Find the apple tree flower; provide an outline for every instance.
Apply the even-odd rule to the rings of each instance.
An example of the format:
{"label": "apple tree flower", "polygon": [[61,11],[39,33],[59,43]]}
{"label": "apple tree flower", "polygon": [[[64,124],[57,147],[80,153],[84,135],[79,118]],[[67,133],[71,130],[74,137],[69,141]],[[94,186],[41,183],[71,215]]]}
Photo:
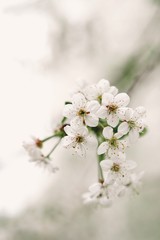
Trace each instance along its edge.
{"label": "apple tree flower", "polygon": [[43,147],[43,143],[40,139],[33,137],[32,138],[30,142],[24,142],[23,145],[24,148],[28,153],[30,157],[30,161],[33,162],[37,163],[36,164],[45,168],[49,171],[52,172],[56,172],[58,169],[58,167],[53,166],[51,162],[46,156],[44,156],[43,152],[42,154],[41,148]]}
{"label": "apple tree flower", "polygon": [[[133,143],[137,141],[140,135],[142,137],[146,132],[146,112],[145,108],[141,106],[134,109],[128,106],[131,98],[125,93],[118,93],[118,89],[114,86],[111,86],[109,81],[105,79],[101,79],[97,84],[91,84],[87,85],[86,82],[82,84],[73,92],[72,91],[71,101],[66,101],[62,114],[61,119],[57,121],[54,120],[52,127],[51,135],[50,135],[43,139],[33,138],[31,142],[24,143],[23,145],[32,161],[44,167],[53,172],[57,171],[59,169],[53,166],[51,156],[52,154],[61,142],[64,148],[72,150],[78,155],[83,158],[85,158],[88,147],[92,142],[93,151],[95,151],[97,159],[97,182],[90,186],[88,192],[83,195],[84,203],[92,203],[95,205],[108,207],[112,204],[114,200],[120,197],[127,192],[134,192],[139,193],[139,189],[141,184],[142,173],[136,174],[135,170],[137,163],[127,159],[127,148],[131,147]],[[51,140],[53,140],[49,146],[49,148],[42,148]],[[44,150],[49,149],[48,154],[44,154]]]}
{"label": "apple tree flower", "polygon": [[127,140],[121,140],[121,137],[124,136],[120,133],[115,133],[114,135],[113,128],[108,126],[103,129],[103,136],[105,137],[106,141],[102,142],[99,146],[97,151],[98,155],[104,154],[105,153],[110,157],[118,156],[123,153],[124,155],[126,149],[128,145]]}
{"label": "apple tree flower", "polygon": [[106,173],[107,177],[108,178],[113,180],[114,181],[122,183],[127,183],[129,180],[131,176],[132,170],[137,166],[136,162],[129,160],[125,160],[125,158],[118,158],[114,157],[116,158],[107,159],[100,162],[103,171]]}
{"label": "apple tree flower", "polygon": [[104,93],[102,97],[102,105],[98,111],[97,113],[99,117],[103,119],[107,119],[108,126],[109,125],[113,127],[115,127],[118,125],[119,121],[119,112],[120,112],[122,107],[126,107],[129,104],[130,100],[129,96],[125,93],[120,93],[115,96],[113,94],[109,93]]}
{"label": "apple tree flower", "polygon": [[68,149],[69,149],[73,148],[78,155],[82,157],[85,157],[86,155],[86,150],[88,142],[91,141],[91,136],[89,134],[88,129],[84,126],[77,127],[76,125],[72,124],[69,126],[64,127],[64,130],[67,135],[62,140],[62,145]]}
{"label": "apple tree flower", "polygon": [[129,133],[129,139],[130,143],[133,143],[137,141],[139,137],[139,134],[143,131],[146,126],[144,115],[145,115],[145,109],[141,107],[139,107],[134,110],[131,108],[127,108],[122,111],[121,110],[120,119],[123,122],[119,125],[118,130],[118,132],[120,132],[125,135],[125,134]]}
{"label": "apple tree flower", "polygon": [[98,102],[99,101],[92,100],[94,101],[87,101],[85,97],[82,93],[78,93],[73,95],[72,103],[71,104],[67,104],[65,105],[63,113],[64,117],[68,118],[74,124],[79,126],[86,125],[91,127],[95,127],[98,125],[99,119],[96,113],[100,106]]}

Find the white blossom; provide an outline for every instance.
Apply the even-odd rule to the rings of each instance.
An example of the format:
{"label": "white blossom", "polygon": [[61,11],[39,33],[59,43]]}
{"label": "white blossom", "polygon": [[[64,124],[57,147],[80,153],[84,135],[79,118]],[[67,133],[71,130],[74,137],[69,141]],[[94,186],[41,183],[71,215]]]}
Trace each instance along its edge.
{"label": "white blossom", "polygon": [[129,104],[130,100],[129,96],[125,93],[120,93],[115,96],[113,94],[109,93],[104,93],[102,97],[102,105],[98,111],[97,113],[99,117],[103,119],[107,119],[108,124],[113,127],[115,127],[118,125],[119,121],[119,112],[120,112],[122,107],[126,107]]}
{"label": "white blossom", "polygon": [[111,184],[111,182],[109,181],[107,181],[103,183],[95,183],[89,187],[89,191],[82,196],[85,204],[90,204],[90,203],[107,207],[111,206],[112,202],[118,197],[120,197],[124,191],[124,189],[125,187],[116,183]]}
{"label": "white blossom", "polygon": [[146,127],[145,118],[145,108],[141,107],[137,107],[134,111],[132,108],[124,108],[121,112],[119,116],[121,121],[124,121],[119,125],[118,130],[118,132],[122,133],[124,135],[128,133],[129,133],[129,139],[130,143],[133,143],[137,141],[139,137],[139,133],[141,133],[144,129]]}
{"label": "white blossom", "polygon": [[83,126],[79,127],[78,127],[73,124],[70,125],[72,126],[68,126],[64,127],[64,131],[66,132],[67,136],[65,136],[62,140],[62,145],[68,149],[73,148],[78,155],[82,157],[84,157],[86,156],[86,152],[87,144],[92,140],[87,128]]}
{"label": "white blossom", "polygon": [[31,141],[27,143],[28,142],[24,142],[23,145],[24,149],[27,151],[29,156],[30,156],[30,160],[31,162],[35,162],[36,164],[45,168],[51,172],[56,172],[58,169],[58,167],[53,166],[50,160],[45,157],[41,150],[42,146],[42,142],[38,138],[32,137]]}
{"label": "white blossom", "polygon": [[118,89],[115,87],[114,86],[110,87],[110,83],[109,81],[105,79],[101,79],[97,84],[94,84],[89,86],[84,89],[84,93],[87,99],[90,100],[98,100],[101,104],[102,99],[102,95],[105,93],[110,93],[114,95],[116,95],[118,93]]}
{"label": "white blossom", "polygon": [[82,93],[78,93],[73,95],[72,104],[69,104],[65,105],[63,113],[63,115],[69,119],[72,123],[79,126],[86,125],[92,127],[94,127],[98,125],[99,119],[96,114],[96,113],[100,106],[98,102],[99,101],[92,100],[94,101],[87,101],[85,97]]}
{"label": "white blossom", "polygon": [[103,129],[103,135],[106,139],[106,141],[102,142],[99,146],[97,151],[98,155],[100,155],[106,153],[110,157],[118,156],[123,153],[123,154],[125,153],[125,149],[128,147],[128,143],[127,140],[120,140],[120,139],[123,135],[120,133],[115,133],[114,135],[113,128],[108,126]]}
{"label": "white blossom", "polygon": [[141,172],[137,174],[138,173],[133,173],[131,174],[130,179],[126,185],[126,187],[127,187],[134,193],[139,194],[139,192],[141,188],[142,184],[142,180],[144,173],[144,171]]}
{"label": "white blossom", "polygon": [[122,184],[128,183],[128,182],[130,179],[132,171],[137,165],[134,161],[129,160],[125,160],[125,158],[111,158],[113,159],[108,159],[101,161],[100,166],[101,164],[102,169],[105,173],[107,177],[107,178],[111,179],[115,182],[120,183],[124,183]]}

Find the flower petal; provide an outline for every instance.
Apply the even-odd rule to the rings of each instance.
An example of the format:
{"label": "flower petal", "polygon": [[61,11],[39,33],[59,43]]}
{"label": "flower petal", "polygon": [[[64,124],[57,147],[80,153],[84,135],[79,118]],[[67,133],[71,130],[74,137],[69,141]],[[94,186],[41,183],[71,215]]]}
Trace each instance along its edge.
{"label": "flower petal", "polygon": [[105,170],[106,172],[110,170],[113,164],[113,161],[108,159],[106,160],[101,161],[101,163],[100,164],[104,172]]}
{"label": "flower petal", "polygon": [[137,141],[139,137],[139,133],[137,129],[131,129],[129,133],[129,142],[132,144],[136,142],[137,142]]}
{"label": "flower petal", "polygon": [[100,118],[104,119],[108,116],[108,112],[105,106],[101,106],[99,110],[97,111],[96,115]]}
{"label": "flower petal", "polygon": [[72,101],[74,108],[78,110],[82,108],[82,109],[85,108],[87,100],[86,102],[86,100],[85,96],[81,93],[76,93],[78,94],[74,94],[73,97]]}
{"label": "flower petal", "polygon": [[99,105],[98,101],[94,100],[93,101],[89,101],[86,106],[86,112],[96,113],[100,107],[100,103]]}
{"label": "flower petal", "polygon": [[97,153],[99,155],[103,154],[107,151],[108,147],[109,147],[107,142],[104,142],[100,144],[98,148]]}
{"label": "flower petal", "polygon": [[67,126],[64,127],[64,130],[67,135],[70,136],[74,137],[76,132],[75,131],[72,127],[67,125]]}
{"label": "flower petal", "polygon": [[84,117],[86,125],[92,127],[96,127],[98,124],[99,118],[94,114],[90,114],[88,115],[87,115]]}
{"label": "flower petal", "polygon": [[73,147],[74,142],[74,138],[73,138],[69,136],[64,136],[66,137],[63,137],[62,141],[61,141],[63,146],[67,148],[69,148]]}
{"label": "flower petal", "polygon": [[109,94],[110,93],[114,96],[116,96],[118,94],[118,90],[115,86],[111,86],[109,90]]}
{"label": "flower petal", "polygon": [[113,128],[108,126],[109,127],[105,127],[103,130],[103,136],[107,139],[111,139],[113,136]]}
{"label": "flower petal", "polygon": [[64,106],[63,112],[63,116],[64,116],[70,119],[76,116],[76,112],[72,104],[68,104]]}
{"label": "flower petal", "polygon": [[125,93],[120,93],[116,95],[114,101],[118,106],[119,107],[125,107],[129,104],[130,100],[129,96]]}
{"label": "flower petal", "polygon": [[128,170],[131,170],[137,167],[137,163],[133,161],[129,160],[127,160],[124,165],[126,166],[124,167]]}
{"label": "flower petal", "polygon": [[84,91],[84,93],[87,99],[89,100],[93,100],[97,99],[98,95],[98,90],[96,86],[97,85],[93,85],[86,87]]}
{"label": "flower petal", "polygon": [[102,96],[102,104],[106,106],[110,105],[113,101],[114,100],[114,96],[112,94],[108,93],[104,93]]}
{"label": "flower petal", "polygon": [[79,116],[77,116],[73,118],[70,123],[72,127],[76,129],[76,128],[84,126],[83,123],[83,118]]}
{"label": "flower petal", "polygon": [[115,113],[110,113],[107,118],[107,121],[110,126],[115,127],[117,126],[119,122],[119,118],[117,114]]}
{"label": "flower petal", "polygon": [[77,154],[81,157],[86,157],[86,149],[84,145],[85,144],[76,144],[75,150]]}
{"label": "flower petal", "polygon": [[98,82],[97,87],[98,91],[100,95],[101,95],[106,92],[108,92],[110,85],[109,81],[105,79],[102,79]]}
{"label": "flower petal", "polygon": [[127,122],[123,122],[119,125],[118,130],[118,132],[122,133],[123,135],[127,134],[129,130],[129,126]]}

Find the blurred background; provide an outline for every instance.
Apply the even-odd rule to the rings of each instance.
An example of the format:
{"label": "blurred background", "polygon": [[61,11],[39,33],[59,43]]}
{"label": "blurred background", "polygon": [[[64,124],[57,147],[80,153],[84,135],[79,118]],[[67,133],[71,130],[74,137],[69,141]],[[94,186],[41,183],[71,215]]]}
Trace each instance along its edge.
{"label": "blurred background", "polygon": [[[1,112],[0,123],[0,240],[78,240],[82,239],[103,240],[144,240],[160,240],[160,159],[159,155],[160,133],[159,123],[160,119],[160,28],[160,0],[154,0],[67,0],[0,0],[0,108]],[[143,187],[140,195],[133,197],[126,197],[119,200],[110,208],[94,208],[82,205],[81,194],[87,191],[89,185],[97,180],[95,151],[89,151],[87,159],[77,159],[61,147],[57,148],[54,154],[54,163],[61,168],[58,173],[52,175],[28,161],[28,157],[22,147],[22,142],[31,135],[43,137],[49,134],[53,129],[58,118],[62,112],[64,101],[68,99],[78,80],[83,79],[89,84],[98,82],[102,78],[108,79],[122,91],[126,91],[132,97],[130,106],[135,107],[141,105],[146,106],[147,112],[148,134],[137,143],[128,153],[129,158],[137,161],[139,170],[145,170]]]}

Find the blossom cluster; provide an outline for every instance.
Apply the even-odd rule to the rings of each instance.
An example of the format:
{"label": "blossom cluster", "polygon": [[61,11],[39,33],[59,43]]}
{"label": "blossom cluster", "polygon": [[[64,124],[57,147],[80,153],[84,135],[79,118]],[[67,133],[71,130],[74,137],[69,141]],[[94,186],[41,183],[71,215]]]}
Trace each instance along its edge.
{"label": "blossom cluster", "polygon": [[[93,136],[96,137],[98,147],[94,150],[97,152],[98,160],[98,181],[89,187],[89,191],[83,195],[84,203],[93,203],[104,206],[109,206],[114,199],[122,195],[129,189],[137,193],[141,184],[142,172],[138,173],[135,172],[136,162],[127,159],[126,154],[126,150],[133,144],[137,142],[139,138],[146,131],[146,111],[144,107],[140,106],[134,109],[128,106],[131,98],[125,93],[119,93],[117,88],[114,86],[110,86],[110,82],[105,79],[101,79],[98,83],[83,87],[74,92],[70,102],[66,102],[63,111],[63,119],[55,130],[54,134],[42,140],[37,139],[33,139],[32,143],[24,143],[24,147],[28,152],[32,160],[48,166],[54,173],[57,169],[57,167],[51,167],[50,160],[50,156],[57,146],[61,142],[64,147],[68,149],[73,149],[74,152],[81,157],[85,157],[88,145],[92,140]],[[42,148],[44,143],[53,138],[59,139],[56,144],[46,156],[42,152]]]}

